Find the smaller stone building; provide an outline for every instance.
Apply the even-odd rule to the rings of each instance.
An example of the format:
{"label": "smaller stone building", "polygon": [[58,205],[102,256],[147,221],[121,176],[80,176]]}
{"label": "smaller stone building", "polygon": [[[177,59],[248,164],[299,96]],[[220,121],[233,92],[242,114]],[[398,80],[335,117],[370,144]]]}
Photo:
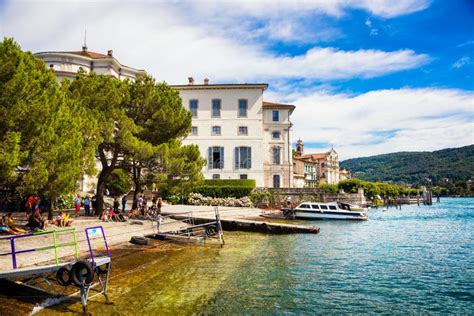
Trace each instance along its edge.
{"label": "smaller stone building", "polygon": [[[332,147],[329,151],[321,153],[305,154],[304,151],[304,145],[302,141],[298,139],[295,154],[293,158],[294,180],[294,187],[314,187],[323,184],[337,184],[340,180],[340,173],[338,155],[336,151]],[[347,176],[347,172],[343,172],[343,177]]]}

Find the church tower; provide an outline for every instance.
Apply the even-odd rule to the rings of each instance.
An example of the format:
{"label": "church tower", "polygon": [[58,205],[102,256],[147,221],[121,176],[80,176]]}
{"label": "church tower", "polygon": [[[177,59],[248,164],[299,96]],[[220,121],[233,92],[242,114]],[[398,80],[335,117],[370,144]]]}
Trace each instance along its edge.
{"label": "church tower", "polygon": [[302,156],[304,152],[304,145],[301,139],[298,139],[296,146],[296,156]]}

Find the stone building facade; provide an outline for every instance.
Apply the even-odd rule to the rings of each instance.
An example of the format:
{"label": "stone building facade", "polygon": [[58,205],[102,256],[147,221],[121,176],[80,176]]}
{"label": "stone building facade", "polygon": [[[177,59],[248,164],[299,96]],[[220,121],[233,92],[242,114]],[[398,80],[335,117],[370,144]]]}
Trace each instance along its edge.
{"label": "stone building facade", "polygon": [[255,179],[257,187],[286,187],[292,185],[292,162],[290,136],[291,126],[290,117],[295,107],[291,105],[263,102],[263,92],[269,86],[263,83],[251,84],[212,84],[206,79],[203,84],[195,84],[193,78],[188,78],[188,85],[172,85],[180,93],[184,107],[189,109],[192,113],[192,132],[182,143],[187,144],[194,144],[198,145],[202,155],[207,159],[207,164],[203,169],[203,173],[206,179]]}
{"label": "stone building facade", "polygon": [[94,72],[98,74],[102,74],[114,77],[121,80],[128,78],[133,80],[136,77],[145,75],[145,71],[126,66],[120,63],[113,55],[113,51],[109,50],[106,55],[94,52],[88,50],[86,46],[83,46],[81,51],[38,52],[33,55],[43,60],[50,69],[54,70],[55,74],[59,81],[65,78],[69,79],[73,79],[76,74],[81,69],[87,73]]}
{"label": "stone building facade", "polygon": [[[296,146],[296,151],[293,159],[294,173],[294,179],[304,179],[304,185],[302,180],[294,183],[294,187],[314,187],[323,184],[337,184],[340,180],[340,173],[338,155],[336,151],[332,147],[329,151],[321,153],[305,154],[304,151],[304,145],[302,141],[298,139]],[[347,176],[347,173],[343,171],[343,176]]]}

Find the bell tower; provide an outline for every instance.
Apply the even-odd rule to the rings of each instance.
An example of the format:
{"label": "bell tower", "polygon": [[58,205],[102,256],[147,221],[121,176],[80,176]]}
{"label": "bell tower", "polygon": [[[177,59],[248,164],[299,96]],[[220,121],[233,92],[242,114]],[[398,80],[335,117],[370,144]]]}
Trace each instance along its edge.
{"label": "bell tower", "polygon": [[297,143],[296,144],[296,156],[302,156],[304,152],[304,145],[301,139],[298,139]]}

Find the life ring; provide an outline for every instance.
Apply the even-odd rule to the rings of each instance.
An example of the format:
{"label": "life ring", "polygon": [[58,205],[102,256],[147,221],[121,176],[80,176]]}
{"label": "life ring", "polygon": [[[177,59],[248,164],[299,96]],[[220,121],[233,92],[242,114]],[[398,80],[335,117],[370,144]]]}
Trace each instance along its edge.
{"label": "life ring", "polygon": [[79,287],[85,285],[83,284],[88,285],[92,283],[94,275],[91,265],[86,261],[77,261],[72,267],[71,271],[72,281],[75,285]]}
{"label": "life ring", "polygon": [[130,242],[137,245],[147,245],[148,243],[148,239],[142,236],[132,236]]}
{"label": "life ring", "polygon": [[98,273],[104,275],[102,274],[107,274],[110,269],[110,265],[108,264],[107,263],[103,269],[101,266],[97,266],[96,269],[96,270]]}
{"label": "life ring", "polygon": [[205,229],[207,235],[209,236],[213,236],[217,234],[217,231],[215,226],[207,226]]}
{"label": "life ring", "polygon": [[72,279],[71,270],[66,267],[61,267],[56,273],[56,281],[57,281],[59,285],[66,287],[70,285],[72,283]]}

